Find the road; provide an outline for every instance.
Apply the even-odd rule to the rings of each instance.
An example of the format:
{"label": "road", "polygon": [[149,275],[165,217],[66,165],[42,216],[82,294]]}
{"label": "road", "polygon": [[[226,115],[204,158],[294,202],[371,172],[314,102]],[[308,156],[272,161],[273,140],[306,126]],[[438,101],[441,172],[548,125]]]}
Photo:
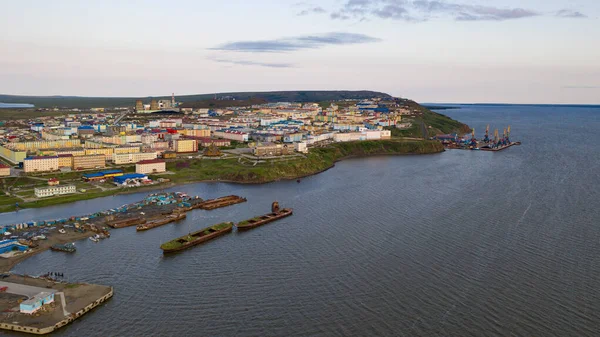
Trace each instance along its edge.
{"label": "road", "polygon": [[0,288],[5,286],[9,288],[5,291],[8,293],[25,296],[29,299],[41,292],[53,292],[56,290],[45,288],[31,286],[15,283],[0,281]]}

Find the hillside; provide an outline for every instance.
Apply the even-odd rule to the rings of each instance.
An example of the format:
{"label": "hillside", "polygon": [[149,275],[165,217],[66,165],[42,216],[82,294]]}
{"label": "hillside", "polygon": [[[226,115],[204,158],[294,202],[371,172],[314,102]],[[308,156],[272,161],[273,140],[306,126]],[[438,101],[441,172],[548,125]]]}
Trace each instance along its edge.
{"label": "hillside", "polygon": [[[294,102],[316,102],[349,99],[361,99],[377,97],[387,98],[392,97],[385,93],[370,91],[275,91],[271,92],[241,92],[219,93],[176,96],[177,102],[194,102],[208,100],[217,98],[220,99],[226,98],[231,101],[236,100],[261,99],[270,102],[277,102],[281,101]],[[148,104],[151,99],[170,99],[172,96],[142,97],[91,97],[69,96],[28,96],[8,95],[0,94],[0,102],[9,103],[26,103],[35,105],[36,108],[48,108],[57,107],[61,108],[126,107],[130,107],[134,106],[137,99],[141,99]]]}

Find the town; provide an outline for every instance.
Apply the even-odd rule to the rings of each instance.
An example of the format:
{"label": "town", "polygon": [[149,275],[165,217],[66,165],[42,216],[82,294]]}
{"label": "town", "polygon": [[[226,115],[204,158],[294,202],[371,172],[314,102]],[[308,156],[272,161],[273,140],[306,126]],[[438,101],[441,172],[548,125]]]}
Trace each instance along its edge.
{"label": "town", "polygon": [[[255,166],[270,162],[278,162],[305,158],[312,149],[326,146],[334,143],[390,139],[395,132],[415,128],[412,118],[422,113],[420,106],[411,105],[410,101],[398,98],[379,98],[313,103],[284,102],[255,104],[244,106],[242,102],[226,97],[220,100],[225,105],[231,103],[232,107],[216,108],[195,108],[177,101],[174,95],[169,99],[152,99],[132,101],[132,107],[75,109],[39,109],[39,117],[1,121],[0,141],[0,174],[4,195],[0,196],[0,205],[17,208],[25,203],[45,198],[70,194],[107,195],[118,191],[125,187],[139,187],[169,182],[177,169],[184,169],[195,161],[224,159],[235,160],[242,166]],[[177,162],[172,171],[167,166],[171,162]]]}

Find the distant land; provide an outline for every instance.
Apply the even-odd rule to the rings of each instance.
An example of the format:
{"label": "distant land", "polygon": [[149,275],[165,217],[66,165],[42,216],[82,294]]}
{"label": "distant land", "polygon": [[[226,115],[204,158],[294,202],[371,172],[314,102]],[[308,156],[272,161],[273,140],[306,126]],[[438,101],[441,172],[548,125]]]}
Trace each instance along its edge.
{"label": "distant land", "polygon": [[[316,102],[349,99],[390,98],[393,96],[385,93],[373,91],[362,90],[360,91],[282,91],[260,92],[240,92],[218,93],[187,95],[176,95],[176,101],[184,103],[192,103],[200,101],[213,100],[223,100],[227,101],[240,100],[257,100],[269,102]],[[124,107],[129,107],[134,106],[136,100],[141,99],[148,103],[151,99],[171,99],[171,96],[122,97],[92,97],[70,96],[30,96],[10,95],[0,94],[0,102],[12,104],[33,104],[37,108],[50,108],[57,107],[61,108]]]}

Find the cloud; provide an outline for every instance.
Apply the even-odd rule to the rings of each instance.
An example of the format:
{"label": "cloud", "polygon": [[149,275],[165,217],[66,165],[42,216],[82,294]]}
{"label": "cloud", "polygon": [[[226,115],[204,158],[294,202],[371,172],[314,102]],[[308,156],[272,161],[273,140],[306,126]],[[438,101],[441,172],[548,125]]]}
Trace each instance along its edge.
{"label": "cloud", "polygon": [[272,40],[241,41],[226,43],[210,49],[213,50],[225,51],[248,52],[262,53],[269,52],[288,52],[307,49],[316,49],[331,45],[346,45],[368,43],[381,41],[380,39],[361,34],[335,32],[318,35],[312,35],[284,38]]}
{"label": "cloud", "polygon": [[[500,21],[518,19],[543,15],[535,10],[520,8],[511,8],[465,4],[438,0],[345,0],[341,7],[331,12],[330,16],[332,19],[343,20],[353,19],[362,20],[369,18],[384,19],[400,21],[426,21],[436,17],[450,17],[459,21]],[[586,17],[582,13],[569,10],[561,10],[555,14],[560,17],[571,17],[575,18]]]}
{"label": "cloud", "polygon": [[225,63],[238,65],[253,66],[259,66],[273,68],[293,68],[294,66],[293,64],[285,63],[276,63],[260,62],[245,60],[234,60],[219,58],[208,58],[211,60],[215,62],[221,63]]}
{"label": "cloud", "polygon": [[563,18],[586,18],[588,17],[584,14],[580,12],[566,9],[564,9],[557,12],[556,12],[555,16]]}
{"label": "cloud", "polygon": [[317,6],[315,7],[310,7],[303,10],[296,14],[299,16],[305,16],[311,14],[322,14],[327,12],[326,10],[321,7]]}

